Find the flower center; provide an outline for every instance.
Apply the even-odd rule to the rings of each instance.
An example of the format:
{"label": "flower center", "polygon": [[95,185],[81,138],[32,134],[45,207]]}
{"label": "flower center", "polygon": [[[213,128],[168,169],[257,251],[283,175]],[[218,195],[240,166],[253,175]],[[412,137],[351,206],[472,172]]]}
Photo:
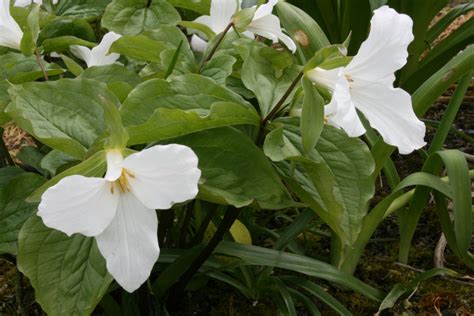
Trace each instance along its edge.
{"label": "flower center", "polygon": [[131,172],[126,169],[122,169],[122,171],[120,177],[115,181],[111,184],[111,193],[114,194],[115,192],[115,187],[117,186],[122,193],[129,192],[130,192],[130,187],[128,179],[128,177],[132,178],[136,178],[135,177]]}

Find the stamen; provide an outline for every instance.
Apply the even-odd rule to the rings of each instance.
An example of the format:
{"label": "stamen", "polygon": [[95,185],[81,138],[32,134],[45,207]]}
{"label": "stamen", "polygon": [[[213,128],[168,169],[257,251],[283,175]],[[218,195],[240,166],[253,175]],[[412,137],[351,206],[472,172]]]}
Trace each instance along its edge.
{"label": "stamen", "polygon": [[128,181],[127,176],[129,176],[132,178],[136,177],[135,176],[125,169],[122,169],[122,172],[120,176],[116,182],[122,192],[122,193],[129,192],[130,192],[130,189]]}

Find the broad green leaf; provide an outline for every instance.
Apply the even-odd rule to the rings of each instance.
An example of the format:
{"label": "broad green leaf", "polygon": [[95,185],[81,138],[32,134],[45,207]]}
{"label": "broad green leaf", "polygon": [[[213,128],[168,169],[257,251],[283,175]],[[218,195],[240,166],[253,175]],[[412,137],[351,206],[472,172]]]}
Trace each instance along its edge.
{"label": "broad green leaf", "polygon": [[77,161],[78,160],[60,151],[56,150],[52,150],[47,154],[42,159],[40,164],[42,168],[48,171],[53,177],[57,174],[59,169],[64,166],[73,163]]}
{"label": "broad green leaf", "polygon": [[208,129],[233,125],[246,125],[246,124],[258,126],[261,123],[259,117],[255,110],[251,107],[235,103],[227,102],[214,102],[209,110],[201,109],[194,111],[188,110],[161,108],[157,109],[147,122],[136,126],[129,126],[127,129],[130,139],[128,145],[141,144],[180,136]]}
{"label": "broad green leaf", "polygon": [[[253,91],[258,101],[262,117],[267,115],[279,101],[288,89],[300,72],[299,66],[295,65],[293,59],[289,53],[278,51],[259,42],[246,39],[242,39],[235,42],[235,46],[241,57],[244,61],[241,71],[241,78],[247,89]],[[291,101],[291,96],[287,100],[287,102]]]}
{"label": "broad green leaf", "polygon": [[156,110],[161,108],[187,110],[203,110],[204,116],[215,102],[229,102],[250,106],[242,97],[228,89],[218,85],[211,79],[199,75],[191,74],[178,77],[173,77],[170,81],[159,79],[149,80],[139,85],[131,92],[121,108],[123,122],[125,126],[134,125],[139,125],[147,122],[154,114]]}
{"label": "broad green leaf", "polygon": [[183,21],[182,21],[177,24],[184,27],[185,27],[189,29],[193,29],[198,31],[202,33],[206,36],[207,39],[211,39],[212,38],[216,35],[214,31],[208,26],[207,25],[195,22]]}
{"label": "broad green leaf", "polygon": [[33,146],[23,146],[17,154],[16,157],[18,159],[22,162],[23,165],[28,166],[33,168],[37,171],[44,176],[48,176],[48,172],[41,167],[41,160],[43,159],[44,155],[37,147]]}
{"label": "broad green leaf", "polygon": [[202,172],[199,198],[208,201],[221,204],[229,204],[239,208],[256,202],[259,207],[266,209],[279,209],[287,207],[293,203],[290,199],[287,192],[275,170],[260,150],[247,136],[233,128],[220,128],[196,133],[174,139],[171,142],[187,145],[192,148],[199,158],[199,167]]}
{"label": "broad green leaf", "polygon": [[7,109],[7,113],[24,129],[47,145],[77,158],[82,158],[87,150],[105,130],[104,119],[104,113],[101,103],[100,95],[119,105],[117,98],[104,86],[106,85],[94,80],[82,79],[60,79],[62,80],[39,83],[28,83],[11,87],[9,91],[12,101]]}
{"label": "broad green leaf", "polygon": [[304,93],[303,104],[300,125],[303,147],[306,152],[311,151],[315,146],[322,132],[324,125],[324,107],[325,101],[311,81],[307,78],[303,76],[302,83]]}
{"label": "broad green leaf", "polygon": [[58,38],[65,37],[71,37],[80,39],[86,42],[95,42],[96,38],[94,30],[89,23],[81,19],[74,18],[70,17],[57,17],[45,25],[41,30],[38,40],[39,45],[44,44],[45,40]]}
{"label": "broad green leaf", "polygon": [[[303,10],[289,3],[280,1],[276,6],[279,18],[280,18],[282,25],[291,35],[298,47],[297,54],[304,63],[308,60],[311,59],[318,50],[331,44],[330,43],[326,36],[317,23]],[[314,4],[306,3],[311,6]]]}
{"label": "broad green leaf", "polygon": [[[152,0],[148,1],[139,0],[113,0],[107,7],[102,19],[102,26],[111,31],[124,35],[136,35],[144,31],[154,29],[164,24],[168,24],[175,25],[180,20],[180,16],[174,7],[164,0]],[[147,1],[149,4],[147,7]]]}
{"label": "broad green leaf", "polygon": [[196,12],[202,15],[209,15],[210,10],[211,0],[191,0],[193,1],[187,0],[166,0],[173,6],[191,10]]}
{"label": "broad green leaf", "polygon": [[25,221],[35,212],[37,205],[28,203],[25,200],[32,191],[33,191],[45,181],[41,176],[31,173],[25,173],[21,174],[18,174],[2,187],[0,187],[0,253],[4,253],[17,254],[17,246],[18,234]]}
{"label": "broad green leaf", "polygon": [[[14,84],[18,84],[30,81],[34,81],[43,77],[43,73],[34,56],[26,57],[21,54],[11,52],[1,56],[0,61],[0,77],[9,81]],[[50,76],[59,75],[65,71],[55,64],[50,64],[44,61],[42,61],[48,75]]]}
{"label": "broad green leaf", "polygon": [[160,63],[161,59],[160,54],[165,50],[169,48],[167,44],[163,42],[155,40],[143,35],[135,35],[133,36],[124,36],[114,42],[110,50],[111,51],[131,58],[136,60],[156,63]]}
{"label": "broad green leaf", "polygon": [[60,55],[63,61],[68,69],[73,75],[77,76],[81,75],[84,71],[84,70],[81,65],[80,65],[75,61],[71,58],[64,55]]}
{"label": "broad green leaf", "polygon": [[0,80],[0,126],[2,126],[9,121],[10,121],[10,117],[4,112],[7,106],[10,101],[10,97],[8,93],[8,89],[11,85],[5,80]]}
{"label": "broad green leaf", "polygon": [[236,59],[234,57],[227,55],[221,55],[213,58],[209,61],[204,64],[200,73],[201,75],[212,78],[216,83],[220,85],[224,85],[226,80],[231,74],[233,70],[233,66],[236,62]]}
{"label": "broad green leaf", "polygon": [[0,189],[7,184],[15,177],[24,173],[23,169],[22,169],[18,167],[6,166],[7,167],[0,168]]}
{"label": "broad green leaf", "polygon": [[95,66],[87,68],[79,77],[85,79],[92,79],[100,81],[107,84],[108,89],[114,93],[119,99],[121,101],[125,100],[130,92],[132,91],[135,86],[142,82],[142,78],[133,71],[121,65],[115,64],[100,66]]}
{"label": "broad green leaf", "polygon": [[107,273],[105,262],[100,253],[93,238],[87,238],[79,234],[69,237],[58,231],[46,228],[38,216],[33,216],[25,224],[20,233],[19,239],[18,264],[19,270],[27,276],[35,291],[35,297],[45,312],[49,315],[90,315],[105,294],[113,278]]}
{"label": "broad green leaf", "polygon": [[272,131],[266,136],[263,148],[265,155],[275,162],[279,162],[288,158],[301,156],[301,153],[298,149],[284,133],[284,127],[282,126],[277,128]]}
{"label": "broad green leaf", "polygon": [[[361,230],[363,220],[368,210],[368,204],[374,193],[374,184],[371,179],[371,175],[374,165],[370,152],[364,142],[357,138],[350,138],[342,130],[326,125],[315,148],[307,153],[307,158],[292,159],[304,166],[305,172],[295,173],[295,179],[306,192],[298,192],[304,197],[303,201],[315,207],[314,201],[324,209],[314,209],[320,216],[326,220],[333,230],[337,232],[344,243],[349,244],[354,242]],[[296,126],[287,124],[285,134],[299,151],[303,152],[301,140]]]}
{"label": "broad green leaf", "polygon": [[42,44],[43,49],[46,53],[59,52],[70,52],[70,45],[78,45],[87,47],[91,48],[97,45],[95,43],[91,42],[72,36],[61,36],[44,40]]}
{"label": "broad green leaf", "polygon": [[88,177],[101,177],[105,174],[106,168],[106,162],[105,151],[100,151],[95,154],[82,162],[76,165],[57,175],[48,181],[43,185],[33,192],[28,198],[28,202],[39,202],[43,193],[50,187],[58,183],[62,179],[68,176],[75,175],[82,175]]}

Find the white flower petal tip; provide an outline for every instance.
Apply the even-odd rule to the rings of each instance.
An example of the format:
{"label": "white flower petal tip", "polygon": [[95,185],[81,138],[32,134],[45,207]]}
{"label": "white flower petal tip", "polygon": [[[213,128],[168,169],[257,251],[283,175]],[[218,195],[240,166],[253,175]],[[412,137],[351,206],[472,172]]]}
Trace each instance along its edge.
{"label": "white flower petal tip", "polygon": [[111,224],[104,232],[96,237],[98,248],[106,260],[107,269],[117,282],[128,292],[132,292],[139,288],[149,277],[160,252],[157,236],[158,223],[157,216],[154,210],[147,208],[131,193],[126,193],[121,195],[117,211],[117,215]]}
{"label": "white flower petal tip", "polygon": [[120,58],[120,54],[114,53],[109,53],[110,48],[114,42],[121,38],[121,35],[113,32],[107,32],[102,39],[100,44],[91,49],[84,46],[74,45],[70,47],[71,52],[77,57],[85,61],[88,67],[109,65],[114,63]]}
{"label": "white flower petal tip", "polygon": [[[41,5],[43,4],[43,1],[41,0],[15,0],[14,6],[19,7],[25,7],[33,3],[35,3]],[[59,0],[53,0],[52,3],[53,5],[57,4]]]}
{"label": "white flower petal tip", "polygon": [[115,216],[118,200],[116,195],[111,194],[111,183],[105,179],[99,178],[89,178],[79,175],[75,175],[64,178],[55,185],[47,190],[42,196],[38,209],[38,215],[42,218],[45,225],[63,232],[70,236],[75,233],[80,233],[86,236],[95,236],[103,232]]}
{"label": "white flower petal tip", "polygon": [[425,126],[416,116],[413,110],[410,95],[402,89],[394,88],[395,72],[405,65],[408,55],[408,46],[413,39],[412,29],[413,23],[409,16],[398,13],[386,5],[374,11],[371,23],[371,29],[367,40],[363,42],[357,54],[346,67],[329,70],[317,68],[310,70],[306,75],[314,82],[324,86],[333,93],[331,101],[325,108],[325,113],[328,117],[330,124],[344,129],[349,136],[355,137],[364,134],[365,130],[357,114],[356,108],[366,117],[372,127],[378,131],[386,143],[398,147],[400,154],[407,154],[424,146]]}
{"label": "white flower petal tip", "polygon": [[158,145],[129,156],[125,159],[123,164],[125,169],[132,175],[128,179],[132,193],[146,206],[153,209],[169,209],[173,204],[183,202],[195,198],[198,193],[198,185],[201,173],[198,167],[198,158],[192,150],[186,146],[175,144],[171,144],[162,146]]}
{"label": "white flower petal tip", "polygon": [[0,7],[0,46],[8,47],[16,50],[20,50],[20,45],[23,33],[20,27],[10,14],[10,0],[1,0]]}
{"label": "white flower petal tip", "polygon": [[191,47],[194,51],[198,52],[203,53],[206,51],[208,44],[205,40],[201,39],[199,36],[195,35],[194,34],[191,38]]}

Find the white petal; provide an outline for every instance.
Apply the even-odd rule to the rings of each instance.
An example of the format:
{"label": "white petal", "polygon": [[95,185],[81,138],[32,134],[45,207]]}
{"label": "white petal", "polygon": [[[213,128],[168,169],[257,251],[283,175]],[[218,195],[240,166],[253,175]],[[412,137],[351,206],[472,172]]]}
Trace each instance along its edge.
{"label": "white petal", "polygon": [[353,86],[352,92],[353,100],[356,106],[364,115],[369,121],[371,126],[377,130],[381,135],[386,143],[398,147],[400,154],[407,154],[424,146],[425,124],[418,119],[413,110],[410,95],[402,89],[395,88],[378,83],[368,83],[356,82]]}
{"label": "white petal", "polygon": [[260,5],[257,9],[253,18],[254,21],[263,17],[271,14],[275,5],[278,3],[278,0],[269,0],[267,3]]}
{"label": "white petal", "polygon": [[358,137],[365,133],[365,130],[356,111],[354,104],[351,98],[350,87],[348,82],[344,76],[341,76],[336,82],[331,101],[325,108],[325,113],[331,125],[342,128],[350,137]]}
{"label": "white petal", "polygon": [[38,209],[38,215],[42,218],[45,225],[63,232],[70,236],[75,233],[80,233],[86,236],[94,236],[101,233],[111,222],[115,215],[118,201],[117,194],[112,194],[110,181],[100,178],[90,178],[78,175],[74,175],[63,179],[46,191],[42,196]]}
{"label": "white petal", "polygon": [[217,34],[223,32],[228,25],[232,19],[238,8],[238,2],[235,0],[211,0],[210,16],[212,21],[212,25],[211,29]]}
{"label": "white petal", "polygon": [[2,0],[0,8],[0,46],[3,46],[19,50],[20,48],[20,43],[23,36],[23,33],[20,27],[12,17],[10,13],[10,0]]}
{"label": "white petal", "polygon": [[306,73],[306,76],[312,81],[325,87],[331,91],[334,91],[336,83],[340,78],[343,74],[343,67],[335,68],[328,70],[323,69],[319,67],[316,67]]}
{"label": "white petal", "polygon": [[198,183],[201,173],[198,167],[198,159],[194,152],[188,147],[181,145],[172,144],[163,146],[154,146],[143,151],[129,156],[125,159],[123,165],[127,172],[132,173],[133,177],[127,177],[132,192],[145,206],[155,209],[169,209],[174,203],[181,202],[194,198],[198,192]]}
{"label": "white petal", "polygon": [[279,18],[274,15],[267,15],[255,20],[254,20],[247,26],[247,30],[261,36],[269,39],[273,41],[274,43],[280,40],[293,52],[297,51],[296,50],[296,45],[293,40],[282,32]]}
{"label": "white petal", "polygon": [[107,270],[122,287],[129,292],[133,292],[137,289],[147,280],[158,257],[160,252],[157,238],[158,223],[156,214],[154,210],[147,208],[130,193],[121,194],[116,216],[110,225],[104,232],[96,237],[97,244],[100,251],[106,261]]}
{"label": "white petal", "polygon": [[194,51],[203,53],[206,51],[208,44],[206,41],[202,40],[199,36],[195,35],[194,34],[191,38],[191,46]]}
{"label": "white petal", "polygon": [[395,80],[394,74],[397,70],[403,67],[406,63],[408,55],[407,47],[414,38],[412,32],[413,22],[409,16],[404,14],[400,14],[387,6],[383,6],[373,12],[375,13],[371,21],[371,29],[367,40],[363,42],[357,54],[352,60],[346,68],[346,72],[350,74],[355,79],[362,79],[368,81],[376,81],[385,80],[391,83]]}
{"label": "white petal", "polygon": [[121,38],[121,35],[113,32],[107,32],[102,39],[101,43],[95,47],[91,51],[91,58],[88,64],[88,67],[96,66],[100,66],[112,64],[120,57],[120,54],[114,53],[109,53],[110,48],[114,42]]}
{"label": "white petal", "polygon": [[70,51],[77,57],[85,61],[87,65],[89,65],[91,58],[91,51],[88,47],[77,45],[71,45],[70,47]]}
{"label": "white petal", "polygon": [[107,171],[105,177],[103,177],[109,181],[114,181],[118,179],[122,173],[123,161],[123,156],[121,150],[108,150],[106,154],[107,167]]}

